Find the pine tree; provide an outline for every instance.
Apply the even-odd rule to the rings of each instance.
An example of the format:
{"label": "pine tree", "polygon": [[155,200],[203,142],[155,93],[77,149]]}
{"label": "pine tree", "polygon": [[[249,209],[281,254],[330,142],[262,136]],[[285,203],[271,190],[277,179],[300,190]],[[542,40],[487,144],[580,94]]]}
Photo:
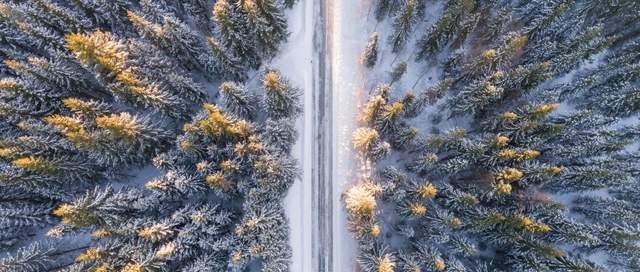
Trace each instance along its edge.
{"label": "pine tree", "polygon": [[97,25],[107,26],[115,30],[122,30],[126,28],[126,10],[132,3],[128,0],[117,0],[113,1],[103,0],[73,0],[71,3],[84,13],[86,14],[86,17],[91,18],[95,23]]}
{"label": "pine tree", "polygon": [[48,269],[52,266],[55,249],[35,244],[28,247],[20,249],[15,256],[10,256],[0,260],[0,268],[7,271],[35,271],[44,269]]}
{"label": "pine tree", "polygon": [[375,129],[363,127],[358,129],[353,133],[352,138],[352,143],[355,149],[363,155],[368,158],[375,160],[379,159],[383,157],[389,152],[390,146],[389,144],[380,140],[380,135]]}
{"label": "pine tree", "polygon": [[363,267],[364,271],[371,272],[377,271],[380,272],[391,272],[395,270],[397,265],[395,256],[391,253],[389,249],[385,247],[380,247],[378,246],[368,251],[359,258],[358,261]]}
{"label": "pine tree", "polygon": [[265,99],[264,100],[266,112],[268,117],[276,120],[284,118],[295,118],[300,114],[301,110],[299,99],[300,99],[300,94],[298,89],[290,86],[290,84],[287,79],[283,78],[278,71],[272,70],[268,70],[264,75],[262,83],[263,85]]}
{"label": "pine tree", "polygon": [[226,109],[232,113],[239,117],[244,118],[251,120],[255,115],[257,110],[255,98],[251,95],[245,87],[239,84],[230,82],[224,82],[220,87],[220,92],[224,101]]}
{"label": "pine tree", "polygon": [[162,89],[157,85],[146,81],[144,77],[135,72],[135,67],[130,66],[127,60],[128,55],[124,49],[124,44],[120,41],[116,40],[112,35],[98,31],[89,35],[81,34],[71,34],[66,37],[68,48],[75,53],[77,59],[86,66],[94,68],[99,77],[108,83],[110,90],[124,99],[143,106],[155,108],[162,112],[175,117],[179,117],[187,112],[183,105],[181,105],[178,98]]}
{"label": "pine tree", "polygon": [[223,40],[225,48],[232,50],[234,56],[240,57],[247,66],[255,69],[259,64],[256,45],[250,34],[244,22],[245,18],[241,15],[237,9],[227,2],[227,0],[222,0],[215,3],[213,10],[213,17],[220,34]]}
{"label": "pine tree", "polygon": [[368,68],[372,68],[376,63],[378,56],[378,42],[379,36],[377,32],[374,32],[370,37],[368,41],[367,45],[362,54],[360,58],[361,63],[365,65]]}
{"label": "pine tree", "polygon": [[291,148],[294,143],[297,136],[293,121],[285,119],[279,120],[275,120],[267,119],[266,124],[265,131],[263,135],[264,141],[268,146],[271,146],[284,153],[289,153],[291,150]]}
{"label": "pine tree", "polygon": [[464,28],[473,28],[475,23],[475,18],[472,14],[476,8],[477,3],[473,0],[456,0],[448,3],[443,15],[439,18],[437,22],[426,31],[418,41],[418,51],[416,56],[417,60],[421,60],[433,55],[443,48],[454,38],[462,40],[466,37],[465,33],[469,33]]}
{"label": "pine tree", "polygon": [[216,73],[223,75],[224,79],[240,80],[244,80],[246,76],[241,63],[238,58],[231,53],[227,48],[221,46],[220,42],[213,37],[207,37],[207,44],[211,52],[212,56],[215,60],[216,65],[215,69]]}
{"label": "pine tree", "polygon": [[189,0],[182,3],[183,7],[185,11],[197,24],[197,25],[206,30],[210,30],[213,26],[213,22],[211,18],[209,7],[209,2],[204,0]]}
{"label": "pine tree", "polygon": [[394,30],[389,39],[389,43],[393,46],[393,52],[397,53],[399,51],[403,48],[417,21],[417,6],[418,4],[416,0],[407,0],[403,6],[397,14],[394,19],[393,26]]}
{"label": "pine tree", "polygon": [[[266,59],[273,57],[280,43],[286,41],[288,35],[287,30],[287,26],[281,6],[276,0],[262,0],[254,2],[260,18],[257,21],[255,28],[256,34],[260,41],[260,50],[262,52],[262,58]],[[249,2],[253,0],[245,0]]]}
{"label": "pine tree", "polygon": [[205,43],[197,33],[177,18],[167,15],[163,16],[162,24],[156,24],[148,20],[144,17],[132,11],[128,11],[127,14],[129,19],[143,37],[149,40],[157,46],[167,51],[168,54],[184,63],[204,72],[207,75],[213,73],[217,65],[210,53],[206,51]]}
{"label": "pine tree", "polygon": [[394,66],[392,71],[390,72],[391,80],[390,84],[392,84],[397,81],[404,75],[407,70],[407,63],[405,62],[401,62]]}

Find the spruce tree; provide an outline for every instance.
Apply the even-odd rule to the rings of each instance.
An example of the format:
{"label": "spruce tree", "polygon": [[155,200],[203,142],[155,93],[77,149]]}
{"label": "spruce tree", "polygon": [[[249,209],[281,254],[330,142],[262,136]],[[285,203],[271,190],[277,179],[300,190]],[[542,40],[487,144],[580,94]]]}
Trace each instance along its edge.
{"label": "spruce tree", "polygon": [[300,94],[298,89],[290,86],[289,82],[280,75],[280,73],[274,70],[268,70],[264,75],[262,83],[265,95],[265,107],[268,118],[277,119],[297,117],[300,113],[301,109],[299,104]]}
{"label": "spruce tree", "polygon": [[368,41],[367,45],[362,54],[360,58],[362,64],[363,64],[368,68],[372,68],[376,64],[378,57],[378,44],[379,34],[375,31],[370,37]]}
{"label": "spruce tree", "polygon": [[213,17],[220,35],[222,37],[225,47],[233,51],[233,55],[238,56],[249,67],[256,68],[259,63],[257,50],[257,46],[252,38],[249,28],[245,23],[247,19],[245,15],[240,12],[239,7],[225,0],[215,2],[213,10]]}
{"label": "spruce tree", "polygon": [[407,0],[394,19],[393,26],[393,31],[389,38],[389,42],[393,48],[393,52],[397,52],[403,48],[412,31],[414,26],[417,22],[417,15],[418,11],[417,9],[418,1],[414,0]]}

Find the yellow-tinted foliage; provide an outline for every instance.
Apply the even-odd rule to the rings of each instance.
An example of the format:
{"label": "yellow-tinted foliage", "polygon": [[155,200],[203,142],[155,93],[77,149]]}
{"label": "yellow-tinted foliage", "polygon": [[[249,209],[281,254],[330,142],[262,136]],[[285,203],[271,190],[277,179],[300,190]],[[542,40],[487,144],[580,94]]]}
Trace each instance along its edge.
{"label": "yellow-tinted foliage", "polygon": [[490,76],[489,80],[490,79],[493,80],[497,80],[502,78],[504,76],[504,72],[503,72],[499,70],[495,72]]}
{"label": "yellow-tinted foliage", "polygon": [[376,207],[376,200],[373,192],[363,184],[360,184],[353,187],[346,191],[345,196],[345,201],[347,210],[353,214],[362,215],[372,215]]}
{"label": "yellow-tinted foliage", "polygon": [[197,129],[193,124],[189,123],[185,123],[183,126],[182,130],[185,132],[189,133],[193,133],[197,131]]}
{"label": "yellow-tinted foliage", "polygon": [[110,265],[107,263],[102,263],[97,267],[96,268],[94,272],[109,272],[110,270]]}
{"label": "yellow-tinted foliage", "polygon": [[[231,82],[223,82],[220,86],[219,90],[220,90],[221,93],[228,95],[235,95],[234,88]],[[214,41],[215,43],[215,40]]]}
{"label": "yellow-tinted foliage", "polygon": [[144,82],[140,79],[138,77],[131,69],[126,69],[117,74],[116,79],[120,82],[126,85],[132,89],[131,91],[136,94],[152,94],[153,92],[148,88],[144,88]]}
{"label": "yellow-tinted foliage", "polygon": [[529,150],[519,151],[512,149],[505,149],[500,151],[497,155],[499,158],[506,159],[513,159],[517,161],[523,161],[532,159],[538,157],[540,154],[540,152],[535,150]]}
{"label": "yellow-tinted foliage", "polygon": [[179,141],[179,147],[184,151],[189,151],[193,149],[193,145],[192,141],[191,141],[187,139],[183,139]]}
{"label": "yellow-tinted foliage", "polygon": [[22,85],[15,80],[15,79],[8,78],[4,78],[0,80],[0,90],[4,90],[15,93],[19,92],[23,90]]}
{"label": "yellow-tinted foliage", "polygon": [[515,223],[526,231],[533,233],[547,233],[552,230],[551,229],[547,224],[541,223],[536,222],[522,214],[519,214],[514,217]]}
{"label": "yellow-tinted foliage", "polygon": [[263,80],[263,84],[266,90],[269,91],[275,91],[279,92],[283,90],[283,84],[279,74],[277,72],[273,71],[268,71],[264,76]]}
{"label": "yellow-tinted foliage", "polygon": [[556,110],[560,105],[559,103],[547,103],[549,104],[545,104],[537,106],[532,112],[533,115],[537,117],[541,117],[545,116],[551,112],[552,111]]}
{"label": "yellow-tinted foliage", "polygon": [[208,117],[197,122],[198,129],[211,136],[218,137],[247,137],[250,133],[250,128],[248,123],[244,120],[238,121],[226,114],[215,105],[209,104],[204,104],[204,108],[209,113]]}
{"label": "yellow-tinted foliage", "polygon": [[513,159],[517,157],[518,156],[518,152],[516,150],[512,149],[503,149],[505,150],[501,150],[497,155],[499,157],[503,159]]}
{"label": "yellow-tinted foliage", "polygon": [[97,117],[95,121],[97,126],[104,129],[108,130],[116,136],[120,138],[126,138],[132,140],[136,139],[139,133],[139,127],[136,118],[125,112],[125,113],[114,114],[102,116]]}
{"label": "yellow-tinted foliage", "polygon": [[169,184],[165,181],[161,179],[156,179],[146,183],[145,186],[148,189],[155,190],[159,190],[163,191],[168,189],[169,188]]}
{"label": "yellow-tinted foliage", "polygon": [[244,11],[252,18],[256,18],[257,16],[258,9],[256,4],[255,1],[251,0],[242,0],[244,1],[239,1],[238,4],[242,9]]}
{"label": "yellow-tinted foliage", "polygon": [[516,113],[512,112],[506,112],[502,114],[502,119],[508,122],[512,122],[518,119],[518,115]]}
{"label": "yellow-tinted foliage", "polygon": [[374,226],[373,224],[370,230],[370,234],[374,237],[378,237],[380,235],[381,231],[380,226],[378,224],[374,224]]}
{"label": "yellow-tinted foliage", "polygon": [[230,185],[228,181],[224,178],[223,174],[219,172],[216,172],[216,173],[209,175],[206,176],[205,181],[212,187],[226,190],[229,189]]}
{"label": "yellow-tinted foliage", "polygon": [[127,12],[127,16],[129,20],[133,25],[153,32],[159,35],[161,35],[163,31],[162,30],[161,26],[153,23],[141,16],[132,11],[128,10]]}
{"label": "yellow-tinted foliage", "polygon": [[545,172],[552,175],[556,175],[561,173],[562,169],[562,167],[560,166],[552,166],[545,169]]}
{"label": "yellow-tinted foliage", "polygon": [[111,235],[111,232],[105,229],[98,229],[92,233],[92,236],[98,238],[103,238],[107,237]]}
{"label": "yellow-tinted foliage", "polygon": [[372,122],[381,109],[383,108],[386,102],[384,98],[380,95],[376,95],[371,98],[367,103],[364,108],[361,112],[359,118],[363,123],[368,123]]}
{"label": "yellow-tinted foliage", "polygon": [[239,252],[237,252],[233,254],[232,253],[231,260],[234,263],[239,263],[242,259],[242,254]]}
{"label": "yellow-tinted foliage", "polygon": [[74,212],[75,208],[72,205],[68,204],[62,204],[52,211],[52,214],[59,217],[65,217],[70,215]]}
{"label": "yellow-tinted foliage", "polygon": [[528,41],[528,37],[524,35],[523,35],[516,37],[511,40],[508,45],[508,50],[512,51],[513,52],[520,50],[526,45]]}
{"label": "yellow-tinted foliage", "polygon": [[80,62],[86,65],[98,64],[111,73],[119,74],[126,67],[127,55],[127,51],[122,49],[122,45],[113,36],[106,32],[96,31],[90,34],[74,33],[66,35],[66,45],[69,50],[74,53]]}
{"label": "yellow-tinted foliage", "polygon": [[451,217],[448,221],[447,219],[447,223],[451,228],[456,229],[460,228],[462,226],[463,222],[457,217]]}
{"label": "yellow-tinted foliage", "polygon": [[434,184],[430,183],[428,183],[418,187],[417,192],[420,197],[425,198],[434,198],[437,194],[437,189]]}
{"label": "yellow-tinted foliage", "polygon": [[491,96],[497,95],[499,90],[495,85],[489,84],[485,84],[484,87],[485,93]]}
{"label": "yellow-tinted foliage", "polygon": [[8,5],[4,3],[0,3],[0,15],[1,15],[6,18],[10,18],[13,16],[13,12],[11,7]]}
{"label": "yellow-tinted foliage", "polygon": [[8,60],[10,59],[6,60],[5,59],[4,63],[7,67],[15,71],[20,71],[24,70],[25,66],[24,64],[16,60]]}
{"label": "yellow-tinted foliage", "polygon": [[388,254],[381,257],[379,257],[378,262],[377,272],[394,272],[396,264],[395,263]]}
{"label": "yellow-tinted foliage", "polygon": [[494,142],[497,147],[503,147],[507,145],[510,140],[508,137],[499,135],[495,138]]}
{"label": "yellow-tinted foliage", "polygon": [[259,255],[261,255],[264,251],[264,246],[258,244],[254,244],[249,247],[249,254],[254,256]]}
{"label": "yellow-tinted foliage", "polygon": [[445,262],[442,258],[438,257],[436,257],[434,261],[434,267],[437,271],[441,271],[445,270],[446,266]]}
{"label": "yellow-tinted foliage", "polygon": [[92,104],[86,101],[75,98],[66,98],[61,101],[63,101],[63,105],[71,111],[73,112],[80,113],[88,113],[93,112],[94,109]]}
{"label": "yellow-tinted foliage", "polygon": [[87,211],[70,204],[62,204],[52,211],[53,216],[61,217],[62,219],[61,223],[67,225],[71,225],[81,227],[85,227],[93,225],[98,222],[97,216]]}
{"label": "yellow-tinted foliage", "polygon": [[264,146],[262,144],[256,136],[250,136],[246,142],[241,142],[237,143],[234,147],[234,152],[239,155],[243,156],[250,153],[256,153],[262,150],[263,150]]}
{"label": "yellow-tinted foliage", "polygon": [[137,264],[133,263],[129,263],[123,267],[120,272],[145,272],[145,271],[142,265]]}
{"label": "yellow-tinted foliage", "polygon": [[421,216],[426,214],[427,210],[426,206],[420,203],[413,203],[409,205],[409,211],[412,215],[417,216]]}
{"label": "yellow-tinted foliage", "polygon": [[539,151],[535,150],[526,150],[522,152],[522,155],[521,160],[527,160],[532,159],[537,157],[541,154]]}
{"label": "yellow-tinted foliage", "polygon": [[207,161],[201,161],[197,163],[196,164],[196,171],[201,172],[205,171],[209,164]]}
{"label": "yellow-tinted foliage", "polygon": [[510,184],[501,182],[496,185],[496,190],[497,188],[498,193],[503,194],[511,194],[512,190],[512,186]]}
{"label": "yellow-tinted foliage", "polygon": [[138,236],[142,238],[154,240],[159,240],[168,236],[172,234],[173,232],[169,226],[165,224],[160,223],[149,227],[146,227],[138,231]]}
{"label": "yellow-tinted foliage", "polygon": [[16,148],[10,147],[6,147],[8,148],[0,148],[0,158],[9,158],[14,157],[18,150]]}
{"label": "yellow-tinted foliage", "polygon": [[44,173],[54,173],[57,169],[55,165],[51,162],[41,157],[30,156],[16,159],[11,162],[16,167],[31,171],[39,172]]}
{"label": "yellow-tinted foliage", "polygon": [[497,51],[494,49],[491,49],[484,51],[482,55],[485,60],[492,60],[496,55]]}
{"label": "yellow-tinted foliage", "polygon": [[220,168],[225,172],[233,172],[238,170],[239,169],[235,162],[231,160],[225,160],[221,162],[220,163]]}
{"label": "yellow-tinted foliage", "polygon": [[191,218],[192,222],[196,223],[200,223],[204,221],[206,217],[206,216],[203,212],[199,211],[197,211],[193,213],[190,218]]}
{"label": "yellow-tinted foliage", "polygon": [[44,118],[44,121],[48,123],[58,129],[62,131],[75,131],[79,130],[83,128],[81,121],[75,118],[67,116],[55,114],[55,115],[48,116]]}
{"label": "yellow-tinted foliage", "polygon": [[76,257],[75,261],[78,262],[93,261],[98,260],[102,258],[102,252],[100,251],[96,248],[89,248],[84,252]]}
{"label": "yellow-tinted foliage", "polygon": [[366,127],[362,127],[355,130],[352,136],[352,143],[357,150],[361,152],[365,152],[369,151],[372,146],[379,138],[379,134],[375,129]]}
{"label": "yellow-tinted foliage", "polygon": [[160,257],[167,257],[171,256],[175,252],[177,244],[176,243],[172,241],[163,245],[156,251],[155,256]]}
{"label": "yellow-tinted foliage", "polygon": [[54,227],[54,228],[49,229],[46,234],[46,236],[51,237],[58,238],[63,236],[64,232],[62,228],[58,227]]}
{"label": "yellow-tinted foliage", "polygon": [[507,168],[507,169],[500,171],[496,176],[496,180],[507,183],[510,183],[518,180],[522,178],[524,174],[522,172],[517,169],[513,168]]}
{"label": "yellow-tinted foliage", "polygon": [[390,105],[388,105],[384,108],[383,117],[386,119],[394,119],[400,117],[401,114],[404,110],[404,105],[403,103],[398,101]]}
{"label": "yellow-tinted foliage", "polygon": [[84,126],[80,120],[72,117],[60,115],[55,114],[44,118],[44,121],[61,131],[65,136],[68,140],[76,144],[89,144],[93,142],[92,136],[85,130]]}
{"label": "yellow-tinted foliage", "polygon": [[216,20],[220,22],[220,21],[225,22],[229,17],[229,5],[227,1],[228,0],[217,0],[213,8],[213,14]]}

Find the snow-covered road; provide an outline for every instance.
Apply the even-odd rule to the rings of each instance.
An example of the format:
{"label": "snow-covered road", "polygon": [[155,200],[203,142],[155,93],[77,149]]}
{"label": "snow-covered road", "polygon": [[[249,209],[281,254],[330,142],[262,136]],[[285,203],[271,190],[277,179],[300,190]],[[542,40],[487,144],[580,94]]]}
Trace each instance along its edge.
{"label": "snow-covered road", "polygon": [[361,175],[358,164],[351,148],[351,134],[355,130],[358,110],[366,98],[365,83],[365,72],[363,66],[358,63],[361,50],[365,47],[369,33],[367,31],[367,17],[370,1],[358,0],[345,1],[339,0],[329,0],[327,6],[328,33],[329,39],[328,43],[331,72],[331,87],[333,104],[332,115],[333,136],[332,199],[332,265],[327,271],[355,271],[356,244],[348,231],[346,216],[341,200],[341,193]]}
{"label": "snow-covered road", "polygon": [[297,121],[299,137],[293,151],[302,168],[302,174],[289,191],[284,203],[291,227],[290,240],[293,251],[291,271],[355,271],[356,244],[347,230],[346,219],[340,197],[344,189],[360,175],[351,149],[350,138],[355,127],[358,108],[366,97],[364,82],[364,72],[357,59],[367,40],[366,23],[368,1],[361,0],[353,1],[331,0],[322,1],[301,0],[287,15],[291,33],[288,43],[284,45],[279,56],[270,65],[282,71],[294,84],[303,90],[304,115]]}

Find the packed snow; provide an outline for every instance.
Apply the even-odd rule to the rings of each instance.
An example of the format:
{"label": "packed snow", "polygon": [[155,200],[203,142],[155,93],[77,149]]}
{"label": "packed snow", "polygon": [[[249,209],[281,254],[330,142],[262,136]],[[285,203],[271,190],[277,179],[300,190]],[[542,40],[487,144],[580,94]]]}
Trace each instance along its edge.
{"label": "packed snow", "polygon": [[312,140],[311,129],[313,122],[310,112],[312,108],[313,72],[312,66],[313,48],[313,4],[311,0],[302,0],[291,9],[287,11],[287,23],[290,29],[290,35],[287,43],[280,48],[280,54],[272,61],[271,66],[279,70],[290,79],[293,86],[300,88],[302,95],[302,102],[304,106],[304,114],[296,121],[296,128],[298,132],[298,139],[292,150],[292,155],[297,159],[302,170],[301,176],[295,182],[289,190],[284,202],[285,209],[289,220],[290,228],[290,242],[292,249],[292,260],[291,271],[312,271],[311,236],[312,231],[311,220],[311,202],[313,197],[311,191],[311,173],[312,161],[311,144]]}

